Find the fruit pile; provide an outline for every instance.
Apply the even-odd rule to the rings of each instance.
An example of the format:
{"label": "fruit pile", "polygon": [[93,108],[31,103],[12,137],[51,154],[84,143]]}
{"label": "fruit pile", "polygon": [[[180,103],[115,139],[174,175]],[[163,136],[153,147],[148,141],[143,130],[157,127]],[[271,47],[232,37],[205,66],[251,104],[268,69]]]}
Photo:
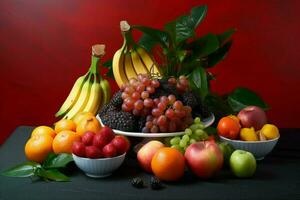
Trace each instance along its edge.
{"label": "fruit pile", "polygon": [[229,139],[235,140],[239,139],[245,141],[260,141],[271,140],[279,137],[279,130],[275,125],[271,124],[267,124],[267,118],[265,112],[260,108],[256,106],[250,106],[243,109],[239,112],[237,116],[232,115],[224,117],[218,122],[217,130],[219,135],[225,137]]}
{"label": "fruit pile", "polygon": [[121,90],[115,94],[109,104],[106,105],[99,113],[102,123],[112,128],[123,131],[149,133],[170,132],[183,131],[190,125],[193,123],[193,117],[197,116],[206,117],[210,114],[202,102],[199,95],[191,91],[187,77],[181,76],[176,80],[173,76],[167,80],[161,79],[152,79],[148,74],[140,74],[135,78],[131,78],[128,83],[122,85]]}
{"label": "fruit pile", "polygon": [[95,133],[95,132],[88,131],[83,134],[81,138],[81,141],[77,141],[73,142],[72,148],[72,152],[76,155],[80,157],[85,157],[94,159],[95,158],[109,158],[124,154],[124,153],[128,151],[130,146],[129,141],[123,136],[117,135],[119,136],[115,136],[114,132],[108,127],[103,127],[100,131]]}

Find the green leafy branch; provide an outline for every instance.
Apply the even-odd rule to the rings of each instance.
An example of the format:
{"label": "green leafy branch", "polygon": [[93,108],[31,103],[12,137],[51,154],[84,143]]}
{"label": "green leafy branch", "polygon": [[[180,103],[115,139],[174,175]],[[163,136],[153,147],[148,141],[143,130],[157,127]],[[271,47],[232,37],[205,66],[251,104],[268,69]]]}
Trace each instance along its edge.
{"label": "green leafy branch", "polygon": [[57,154],[50,153],[45,160],[42,165],[38,163],[30,161],[25,162],[11,168],[1,173],[1,175],[11,177],[23,177],[21,178],[28,177],[32,178],[36,177],[41,178],[45,180],[60,181],[70,181],[70,178],[61,172],[60,169],[62,169],[66,167],[69,163],[73,161],[72,155],[64,153],[56,155]]}

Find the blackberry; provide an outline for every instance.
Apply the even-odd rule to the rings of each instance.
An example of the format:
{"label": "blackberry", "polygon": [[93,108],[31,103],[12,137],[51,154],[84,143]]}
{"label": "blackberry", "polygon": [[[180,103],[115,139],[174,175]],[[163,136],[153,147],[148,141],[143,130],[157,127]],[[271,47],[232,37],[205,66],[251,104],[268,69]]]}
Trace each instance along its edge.
{"label": "blackberry", "polygon": [[110,104],[116,107],[121,107],[121,106],[123,102],[123,100],[121,96],[122,95],[122,91],[120,90],[114,94],[110,102]]}
{"label": "blackberry", "polygon": [[141,130],[145,127],[146,121],[146,117],[143,116],[137,119],[138,121],[138,131],[143,131]]}
{"label": "blackberry", "polygon": [[185,92],[182,96],[182,100],[183,104],[189,106],[193,109],[197,107],[199,103],[199,100],[194,93],[190,92]]}
{"label": "blackberry", "polygon": [[176,99],[180,99],[180,96],[176,89],[176,87],[169,84],[168,84],[167,80],[165,80],[161,79],[160,81],[159,79],[160,85],[160,87],[156,88],[155,93],[151,95],[150,94],[150,98],[155,99],[153,98],[158,98],[162,96],[167,96],[171,94],[172,94],[176,96]]}
{"label": "blackberry", "polygon": [[137,178],[133,178],[131,181],[132,186],[136,187],[137,188],[143,188],[144,187],[144,183],[142,179],[139,177],[135,177]]}
{"label": "blackberry", "polygon": [[153,176],[152,175],[150,182],[151,188],[154,190],[162,189],[163,187],[161,181],[157,178]]}
{"label": "blackberry", "polygon": [[105,115],[105,114],[110,112],[113,111],[117,110],[117,108],[110,103],[109,103],[105,105],[104,105],[99,112],[100,119],[101,118]]}
{"label": "blackberry", "polygon": [[134,115],[128,112],[113,110],[115,111],[108,112],[102,117],[101,118],[102,122],[107,126],[113,129],[117,129],[118,130],[131,132],[136,131],[137,127],[137,122],[135,119]]}
{"label": "blackberry", "polygon": [[189,91],[191,92],[185,92],[182,96],[182,101],[184,105],[187,105],[191,107],[192,109],[192,114],[193,118],[201,116],[199,117],[203,118],[201,119],[209,117],[210,113],[210,112],[206,106],[204,104],[199,94],[195,93],[197,92]]}

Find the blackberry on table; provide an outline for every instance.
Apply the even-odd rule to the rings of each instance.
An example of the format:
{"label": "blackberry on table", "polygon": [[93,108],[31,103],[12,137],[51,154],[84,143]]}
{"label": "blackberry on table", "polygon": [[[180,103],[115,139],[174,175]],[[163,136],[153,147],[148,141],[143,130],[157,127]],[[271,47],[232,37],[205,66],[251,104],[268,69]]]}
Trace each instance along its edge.
{"label": "blackberry on table", "polygon": [[135,177],[137,178],[133,178],[131,181],[132,186],[136,187],[137,188],[143,188],[144,187],[144,183],[142,179],[139,177]]}
{"label": "blackberry on table", "polygon": [[163,187],[161,181],[156,177],[152,176],[150,182],[151,188],[154,190],[162,189]]}

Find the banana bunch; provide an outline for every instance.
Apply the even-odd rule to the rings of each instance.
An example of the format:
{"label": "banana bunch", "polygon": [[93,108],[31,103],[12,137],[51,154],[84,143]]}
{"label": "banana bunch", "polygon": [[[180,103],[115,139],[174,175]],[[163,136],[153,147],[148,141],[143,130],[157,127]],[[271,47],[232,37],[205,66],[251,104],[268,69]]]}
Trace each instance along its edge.
{"label": "banana bunch", "polygon": [[78,78],[72,88],[68,96],[59,110],[55,115],[56,117],[60,117],[69,119],[73,119],[78,113],[83,112],[90,112],[95,115],[101,107],[109,102],[111,97],[111,91],[110,86],[107,80],[103,79],[100,75],[98,71],[98,64],[101,57],[105,54],[104,49],[105,51],[105,45],[94,45],[92,48],[92,60],[90,68],[88,72],[84,75]]}
{"label": "banana bunch", "polygon": [[121,21],[120,24],[122,34],[124,38],[124,42],[122,47],[114,53],[113,62],[113,66],[112,66],[114,77],[119,87],[123,84],[128,82],[130,78],[136,78],[138,74],[154,74],[160,77],[160,73],[159,69],[147,51],[143,48],[135,43],[132,36],[130,26],[126,21]]}

